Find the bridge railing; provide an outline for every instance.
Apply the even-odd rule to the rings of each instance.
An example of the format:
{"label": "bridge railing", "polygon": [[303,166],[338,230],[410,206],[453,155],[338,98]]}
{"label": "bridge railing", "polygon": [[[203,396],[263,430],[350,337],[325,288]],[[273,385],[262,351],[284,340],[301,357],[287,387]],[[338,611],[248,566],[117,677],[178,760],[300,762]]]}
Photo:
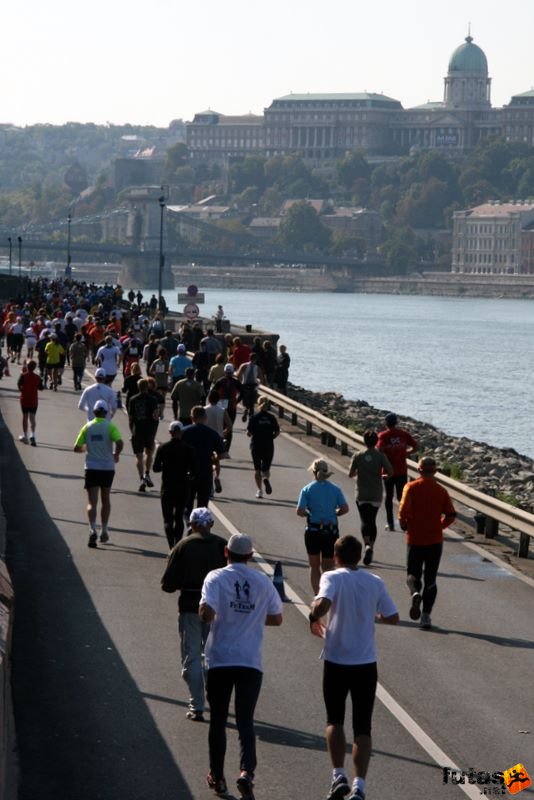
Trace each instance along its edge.
{"label": "bridge railing", "polygon": [[[500,522],[519,533],[519,544],[517,554],[528,559],[529,541],[534,535],[534,515],[481,492],[463,483],[438,472],[436,476],[438,482],[446,488],[453,500],[475,511],[479,518],[485,519],[485,532],[487,538],[494,538]],[[352,451],[360,451],[365,448],[363,437],[320,413],[268,387],[261,385],[260,390],[262,395],[266,395],[274,406],[278,407],[278,414],[282,419],[287,414],[291,416],[291,424],[305,426],[307,434],[311,435],[315,427],[325,445],[335,447],[339,444],[342,455],[348,454],[349,447]],[[408,472],[411,478],[418,476],[417,465],[414,461],[408,460]]]}

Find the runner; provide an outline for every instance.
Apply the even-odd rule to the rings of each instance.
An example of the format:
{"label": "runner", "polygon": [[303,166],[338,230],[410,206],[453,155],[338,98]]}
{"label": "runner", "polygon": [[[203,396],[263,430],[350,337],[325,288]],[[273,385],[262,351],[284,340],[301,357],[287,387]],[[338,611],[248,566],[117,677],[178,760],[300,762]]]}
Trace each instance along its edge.
{"label": "runner", "polygon": [[183,425],[178,421],[172,421],[169,426],[171,440],[158,447],[154,460],[153,471],[157,473],[162,472],[161,491],[161,505],[165,532],[170,550],[182,538],[184,526],[183,518],[185,509],[189,499],[189,488],[195,473],[195,458],[193,448],[182,441],[182,435]]}
{"label": "runner", "polygon": [[[38,391],[43,389],[43,383],[41,377],[34,373],[38,364],[33,360],[30,360],[19,376],[17,384],[20,391],[20,402],[22,414],[22,428],[23,432],[19,439],[25,444],[29,442],[32,446],[36,446],[36,440],[35,436],[36,426],[36,416],[38,405]],[[28,425],[30,430],[30,436],[28,440]]]}
{"label": "runner", "polygon": [[59,342],[57,333],[52,333],[49,340],[44,349],[46,357],[46,367],[47,377],[50,381],[51,390],[57,391],[57,388],[60,377],[61,359],[65,352],[63,347]]}
{"label": "runner", "polygon": [[[362,548],[361,544],[354,536],[344,536],[336,541],[334,548],[335,569],[322,575],[318,592],[312,603],[309,617],[312,633],[326,640],[320,657],[324,660],[323,693],[327,716],[326,740],[333,771],[331,788],[326,800],[338,800],[348,795],[348,800],[365,800],[365,783],[371,752],[371,721],[377,681],[375,634],[375,622],[394,625],[399,622],[398,612],[383,582],[378,576],[358,569]],[[352,756],[355,776],[351,791],[344,767],[346,748],[344,725],[346,697],[351,693],[353,717],[353,737]],[[329,613],[326,625],[320,619]]]}
{"label": "runner", "polygon": [[254,476],[257,489],[256,498],[263,498],[262,481],[267,495],[272,495],[272,488],[270,480],[270,470],[274,453],[274,439],[280,434],[280,428],[276,417],[268,411],[269,401],[267,397],[263,396],[258,399],[258,412],[252,415],[247,425],[247,436],[251,437],[250,448],[255,471]]}
{"label": "runner", "polygon": [[[181,648],[182,677],[188,686],[190,695],[186,718],[195,721],[204,721],[205,691],[204,664],[204,650],[209,631],[209,624],[202,621],[198,613],[202,587],[205,577],[209,572],[226,566],[225,548],[226,540],[210,531],[215,521],[208,508],[196,508],[191,514],[189,521],[191,533],[174,547],[169,555],[166,569],[161,584],[163,591],[170,592],[180,591],[178,602],[178,626]],[[181,425],[178,421],[170,425]]]}
{"label": "runner", "polygon": [[205,655],[207,670],[207,696],[210,708],[209,752],[210,768],[207,778],[208,786],[220,795],[227,792],[224,768],[226,745],[226,728],[231,694],[235,689],[235,717],[240,743],[240,775],[236,783],[240,796],[253,799],[254,775],[257,763],[254,724],[254,713],[262,682],[262,660],[261,653],[264,627],[282,625],[282,601],[271,580],[264,574],[246,565],[253,556],[252,538],[245,534],[233,534],[228,542],[225,552],[228,559],[228,566],[208,573],[202,588],[199,614],[203,623],[212,623],[206,646]]}
{"label": "runner", "polygon": [[296,511],[297,515],[307,519],[307,525],[305,531],[305,545],[308,555],[310,580],[314,594],[318,592],[321,573],[333,569],[334,563],[333,558],[335,542],[339,536],[338,517],[348,513],[349,507],[341,490],[336,484],[329,482],[328,478],[332,474],[326,461],[322,459],[317,459],[308,467],[314,476],[314,480],[303,488],[300,493]]}
{"label": "runner", "polygon": [[108,420],[113,417],[117,409],[117,401],[115,393],[110,387],[106,385],[106,374],[104,368],[97,368],[95,372],[95,382],[84,389],[78,403],[78,408],[83,411],[87,411],[87,418],[90,422],[94,417],[94,407],[97,400],[101,399],[105,401],[108,408]]}
{"label": "runner", "polygon": [[86,452],[85,467],[85,487],[88,497],[87,513],[90,530],[88,544],[89,548],[96,548],[98,535],[96,524],[99,493],[101,497],[101,528],[100,543],[107,543],[109,539],[109,531],[108,527],[111,508],[110,499],[110,494],[115,472],[115,466],[118,462],[120,454],[123,448],[123,442],[120,432],[113,422],[106,419],[108,407],[105,401],[98,399],[93,408],[94,419],[83,426],[79,433],[74,446],[74,452]]}
{"label": "runner", "polygon": [[157,428],[153,423],[159,419],[159,405],[155,395],[149,392],[149,381],[145,378],[141,378],[138,382],[139,392],[130,398],[128,410],[130,427],[132,434],[132,446],[136,461],[137,469],[140,481],[138,492],[146,492],[146,488],[155,486],[150,477],[150,471],[155,445],[155,435]]}
{"label": "runner", "polygon": [[393,496],[395,492],[398,502],[401,498],[403,489],[407,482],[407,456],[412,454],[418,450],[418,444],[408,431],[398,427],[397,416],[393,413],[388,413],[385,417],[386,430],[381,431],[378,436],[377,449],[385,454],[392,465],[393,473],[388,475],[384,472],[385,504],[387,520],[386,530],[395,531],[395,521],[393,511]]}
{"label": "runner", "polygon": [[436,461],[431,457],[426,457],[419,460],[418,469],[421,477],[407,484],[404,489],[399,508],[399,517],[401,528],[407,532],[407,585],[411,595],[410,618],[415,621],[421,618],[421,627],[428,630],[432,627],[431,614],[437,595],[437,575],[441,558],[443,543],[443,531],[456,519],[456,513],[447,490],[438,484],[434,477],[437,470]]}

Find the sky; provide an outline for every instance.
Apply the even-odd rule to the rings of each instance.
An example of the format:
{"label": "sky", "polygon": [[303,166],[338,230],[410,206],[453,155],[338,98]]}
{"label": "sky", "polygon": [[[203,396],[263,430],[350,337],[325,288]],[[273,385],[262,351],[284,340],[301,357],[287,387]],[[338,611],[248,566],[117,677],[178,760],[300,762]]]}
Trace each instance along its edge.
{"label": "sky", "polygon": [[381,92],[400,101],[405,108],[443,98],[443,81],[451,54],[462,43],[471,24],[471,35],[487,56],[492,86],[492,106],[501,107],[513,96],[534,87],[533,0],[449,0],[444,4],[423,0],[377,0],[359,3],[354,0],[268,0],[259,4],[258,0],[150,0],[96,0],[85,4],[64,0],[4,0],[2,7],[2,43],[0,47],[0,123],[18,124],[82,122],[167,126],[174,119],[191,120],[196,112],[210,108],[223,114],[261,114],[274,98],[294,92]]}

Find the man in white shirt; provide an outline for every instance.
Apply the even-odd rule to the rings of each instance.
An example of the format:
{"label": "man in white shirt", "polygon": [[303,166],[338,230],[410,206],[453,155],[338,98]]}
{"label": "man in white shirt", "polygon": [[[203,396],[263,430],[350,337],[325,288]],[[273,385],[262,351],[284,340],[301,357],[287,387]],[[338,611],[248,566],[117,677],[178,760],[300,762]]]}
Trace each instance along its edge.
{"label": "man in white shirt", "polygon": [[[334,547],[335,569],[322,574],[318,593],[312,603],[309,617],[312,633],[326,640],[321,656],[324,661],[323,693],[327,716],[326,740],[333,771],[332,782],[327,800],[365,800],[365,781],[371,753],[371,721],[377,681],[375,634],[375,623],[398,624],[399,618],[398,611],[381,578],[367,571],[358,569],[362,551],[362,544],[354,536],[343,536],[336,541]],[[348,693],[352,697],[353,713],[353,739],[352,754],[355,777],[351,790],[344,767],[346,744],[344,729],[345,704]],[[329,612],[327,624],[321,620]]]}
{"label": "man in white shirt", "polygon": [[105,370],[106,374],[106,384],[111,385],[117,373],[120,362],[121,354],[120,347],[113,343],[113,339],[111,335],[107,335],[104,340],[105,344],[98,349],[96,355],[96,361],[97,365]]}
{"label": "man in white shirt", "polygon": [[104,400],[107,406],[107,419],[111,419],[114,415],[117,409],[117,397],[111,387],[106,385],[106,371],[102,368],[98,368],[95,372],[95,383],[85,388],[80,397],[78,405],[79,409],[87,412],[88,421],[94,420],[94,408],[95,404],[99,399]]}
{"label": "man in white shirt", "polygon": [[208,785],[218,794],[225,794],[227,789],[224,773],[226,742],[226,725],[231,694],[235,688],[235,715],[240,741],[240,775],[237,781],[237,789],[243,798],[253,798],[253,783],[256,764],[256,746],[253,717],[262,682],[262,646],[264,626],[278,626],[282,624],[282,601],[271,580],[263,573],[249,567],[247,563],[253,556],[253,544],[247,534],[235,534],[230,537],[225,551],[228,561],[227,567],[210,572],[206,577],[202,588],[199,614],[202,621],[212,624],[204,653],[207,670],[207,696],[210,708],[209,750],[210,768],[207,778]]}

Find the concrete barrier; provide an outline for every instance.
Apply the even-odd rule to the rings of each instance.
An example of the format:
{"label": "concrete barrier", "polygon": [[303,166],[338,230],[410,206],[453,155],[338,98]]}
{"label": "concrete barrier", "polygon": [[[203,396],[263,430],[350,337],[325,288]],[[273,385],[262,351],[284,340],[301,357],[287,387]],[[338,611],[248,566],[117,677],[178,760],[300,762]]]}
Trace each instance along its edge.
{"label": "concrete barrier", "polygon": [[5,518],[0,503],[0,800],[16,800],[17,792],[17,767],[15,753],[15,730],[12,705],[11,676],[11,640],[13,624],[14,594],[13,588],[4,558],[6,543],[6,529]]}

